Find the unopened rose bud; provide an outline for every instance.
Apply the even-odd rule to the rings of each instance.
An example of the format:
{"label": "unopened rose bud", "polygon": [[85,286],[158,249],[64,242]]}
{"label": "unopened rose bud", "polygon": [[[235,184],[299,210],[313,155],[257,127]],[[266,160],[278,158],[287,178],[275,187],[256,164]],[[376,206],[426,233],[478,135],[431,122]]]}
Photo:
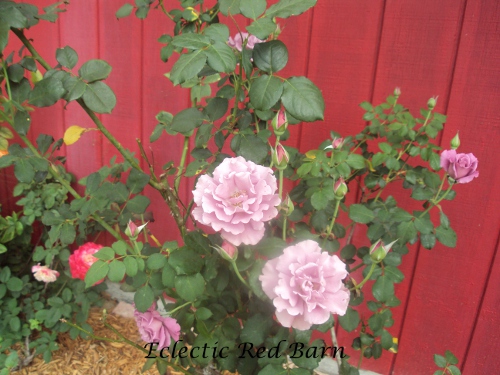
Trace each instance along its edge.
{"label": "unopened rose bud", "polygon": [[459,134],[457,131],[457,133],[452,139],[450,143],[452,151],[453,150],[457,150],[460,145],[460,141]]}
{"label": "unopened rose bud", "polygon": [[286,113],[283,109],[280,109],[275,116],[272,121],[272,125],[274,132],[276,136],[282,136],[285,132],[288,126],[288,122],[287,118]]}
{"label": "unopened rose bud", "polygon": [[294,209],[294,205],[292,200],[290,198],[288,194],[285,199],[282,201],[281,206],[285,216],[289,216],[293,213]]}
{"label": "unopened rose bud", "polygon": [[429,110],[433,110],[435,107],[437,102],[437,98],[439,97],[435,96],[437,97],[433,97],[428,100],[427,105]]}
{"label": "unopened rose bud", "polygon": [[221,246],[216,246],[214,247],[221,256],[223,258],[226,260],[231,261],[235,261],[237,258],[238,254],[237,247],[235,246],[229,242],[224,240]]}
{"label": "unopened rose bud", "polygon": [[335,196],[337,199],[341,199],[347,194],[348,190],[348,188],[342,176],[335,182],[334,187],[334,192]]}
{"label": "unopened rose bud", "polygon": [[394,93],[393,94],[396,99],[399,98],[400,94],[401,96],[401,91],[400,87],[396,87],[394,90]]}
{"label": "unopened rose bud", "polygon": [[130,220],[129,221],[125,230],[125,234],[129,237],[135,240],[143,229],[148,223],[138,226],[136,224]]}
{"label": "unopened rose bud", "polygon": [[374,243],[370,248],[370,249],[369,253],[372,260],[377,263],[381,262],[384,259],[391,248],[397,240],[394,241],[386,245],[382,244],[384,243],[380,239]]}
{"label": "unopened rose bud", "polygon": [[334,138],[332,142],[332,148],[335,149],[339,149],[343,146],[344,140],[344,138]]}
{"label": "unopened rose bud", "polygon": [[273,156],[272,154],[274,165],[275,165],[277,169],[283,170],[287,167],[289,160],[289,155],[288,153],[283,146],[279,143],[276,148],[276,149],[273,150]]}

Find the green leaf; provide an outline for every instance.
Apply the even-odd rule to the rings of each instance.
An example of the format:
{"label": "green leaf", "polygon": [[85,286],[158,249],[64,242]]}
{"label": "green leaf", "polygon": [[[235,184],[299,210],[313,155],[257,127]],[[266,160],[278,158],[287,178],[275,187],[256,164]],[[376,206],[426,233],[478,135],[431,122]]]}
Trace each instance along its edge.
{"label": "green leaf", "polygon": [[237,62],[236,57],[232,49],[227,44],[223,42],[218,41],[214,44],[209,46],[205,51],[208,60],[207,61],[209,66],[218,72],[223,72],[228,73],[234,71]]}
{"label": "green leaf", "polygon": [[238,156],[243,156],[246,160],[250,160],[258,164],[263,162],[266,157],[268,153],[268,147],[264,140],[253,134],[248,135],[238,135],[233,138],[234,144],[237,144],[237,147],[233,147],[233,142],[231,142],[231,148],[235,151]]}
{"label": "green leaf", "polygon": [[58,48],[56,51],[56,59],[58,63],[67,68],[71,69],[77,64],[78,60],[78,56],[75,50],[69,46],[65,46],[64,48]]}
{"label": "green leaf", "polygon": [[8,42],[10,31],[10,25],[5,21],[1,18],[0,19],[0,51],[4,50]]}
{"label": "green leaf", "polygon": [[132,212],[137,214],[141,214],[145,212],[147,208],[150,204],[150,200],[148,197],[141,195],[137,195],[128,201],[126,206],[128,210]]}
{"label": "green leaf", "polygon": [[293,15],[298,15],[304,12],[316,4],[317,0],[282,0],[268,8],[265,14],[268,18],[276,17],[283,18],[287,18]]}
{"label": "green leaf", "polygon": [[213,314],[208,308],[204,307],[201,307],[197,309],[195,313],[197,319],[204,320],[205,320],[211,317]]}
{"label": "green leaf", "polygon": [[112,69],[112,68],[106,61],[98,59],[94,59],[88,61],[82,65],[78,71],[80,77],[85,80],[89,83],[102,80],[108,77]]}
{"label": "green leaf", "polygon": [[394,284],[390,277],[385,275],[379,277],[374,284],[372,288],[372,291],[374,298],[381,302],[385,302],[394,296]]}
{"label": "green leaf", "polygon": [[357,328],[359,324],[360,320],[360,316],[358,312],[350,307],[349,306],[346,312],[343,316],[339,316],[339,322],[342,328],[346,330],[348,332],[350,332]]}
{"label": "green leaf", "polygon": [[440,211],[440,222],[441,226],[445,229],[448,229],[450,226],[450,222],[446,214],[442,211]]}
{"label": "green leaf", "polygon": [[100,249],[100,250],[93,254],[93,256],[101,260],[105,261],[109,261],[114,259],[115,257],[115,253],[113,249],[109,247],[104,247]]}
{"label": "green leaf", "polygon": [[271,33],[273,33],[276,29],[276,24],[272,18],[264,17],[258,19],[245,28],[251,34],[262,40],[267,39]]}
{"label": "green leaf", "polygon": [[140,312],[144,312],[149,309],[152,305],[154,301],[154,294],[152,288],[148,285],[147,284],[137,290],[134,296],[134,298],[135,308]]}
{"label": "green leaf", "polygon": [[441,225],[436,228],[436,237],[439,242],[448,247],[454,248],[456,246],[457,236],[454,230],[450,227],[447,229],[445,228]]}
{"label": "green leaf", "polygon": [[134,7],[131,4],[127,3],[118,9],[118,10],[115,15],[117,19],[126,17],[130,15]]}
{"label": "green leaf", "polygon": [[407,221],[409,222],[403,222],[398,225],[397,230],[397,236],[400,240],[402,244],[406,243],[414,239],[417,235],[417,230],[416,230],[413,222],[411,221]]}
{"label": "green leaf", "polygon": [[397,268],[393,266],[386,266],[384,269],[384,273],[389,279],[395,283],[399,283],[403,281],[404,279],[404,274]]}
{"label": "green leaf", "polygon": [[193,275],[184,275],[176,276],[174,284],[176,291],[183,300],[189,301],[193,301],[200,296],[204,294],[205,288],[205,281],[201,274],[197,273]]}
{"label": "green leaf", "polygon": [[133,277],[137,274],[138,270],[138,266],[137,262],[135,258],[129,256],[124,258],[123,262],[125,266],[125,270],[127,275],[131,277]]}
{"label": "green leaf", "polygon": [[14,173],[19,182],[27,183],[31,183],[33,180],[35,176],[35,171],[31,163],[29,163],[28,159],[18,159],[15,164],[14,169]]}
{"label": "green leaf", "polygon": [[163,285],[167,287],[172,288],[174,287],[175,279],[175,272],[171,266],[167,263],[163,268],[162,273],[162,281]]}
{"label": "green leaf", "polygon": [[365,159],[362,155],[356,154],[354,154],[350,153],[346,161],[349,166],[355,169],[361,169],[365,168]]}
{"label": "green leaf", "polygon": [[21,291],[23,287],[23,283],[22,280],[16,277],[11,277],[6,283],[7,289],[12,292],[19,292]]}
{"label": "green leaf", "polygon": [[419,231],[423,234],[429,234],[433,232],[434,227],[432,222],[430,219],[428,214],[427,214],[422,217],[419,216],[423,213],[419,211],[414,211],[415,220],[414,221],[414,225],[417,231]]}
{"label": "green leaf", "polygon": [[60,235],[59,239],[60,238],[62,245],[67,245],[72,244],[75,240],[76,235],[76,231],[72,223],[68,222],[65,222],[61,227]]}
{"label": "green leaf", "polygon": [[287,111],[294,117],[299,120],[311,122],[318,120],[323,120],[324,116],[324,101],[320,90],[308,79],[304,77],[293,77],[285,81],[284,90],[282,97],[282,102]]}
{"label": "green leaf", "polygon": [[10,81],[13,82],[18,83],[23,79],[24,75],[25,72],[23,67],[19,64],[11,64],[7,69],[7,73]]}
{"label": "green leaf", "polygon": [[64,81],[63,85],[67,93],[65,97],[68,102],[74,100],[79,99],[84,93],[87,87],[86,83],[84,82],[80,79],[76,77],[70,77]]}
{"label": "green leaf", "polygon": [[288,51],[284,43],[278,40],[268,41],[270,42],[259,43],[255,44],[252,55],[254,60],[255,65],[260,69],[269,73],[277,72],[285,67],[288,61]]}
{"label": "green leaf", "polygon": [[311,197],[311,203],[313,207],[317,210],[322,210],[326,208],[331,200],[334,198],[332,193],[331,193],[325,189],[321,189],[313,193]]}
{"label": "green leaf", "polygon": [[153,254],[147,259],[146,263],[147,267],[151,270],[157,270],[163,268],[167,262],[167,258],[164,254],[156,253],[157,254]]}
{"label": "green leaf", "polygon": [[240,10],[243,15],[248,18],[250,18],[254,20],[262,14],[266,9],[267,5],[266,0],[254,0],[250,1],[246,1],[240,2]]}
{"label": "green leaf", "polygon": [[262,255],[269,258],[274,258],[282,254],[284,249],[287,245],[285,241],[280,238],[276,237],[264,237],[256,246],[258,252]]}
{"label": "green leaf", "polygon": [[426,249],[431,249],[435,246],[436,242],[436,236],[432,233],[430,234],[421,234],[420,239],[422,246]]}
{"label": "green leaf", "polygon": [[186,54],[181,55],[177,61],[172,68],[170,75],[170,79],[174,85],[180,84],[196,76],[201,70],[205,64],[207,57],[206,53],[202,49],[196,50]]}
{"label": "green leaf", "polygon": [[277,102],[281,96],[283,91],[283,82],[278,78],[274,76],[262,75],[253,81],[250,89],[249,94],[250,101],[255,108],[261,110],[267,110],[274,106]]}
{"label": "green leaf", "polygon": [[61,81],[55,78],[49,77],[50,78],[45,78],[35,84],[33,91],[30,92],[29,97],[29,103],[38,107],[43,107],[50,106],[54,104],[60,99],[61,99],[65,92],[65,90]]}
{"label": "green leaf", "polygon": [[443,368],[447,366],[447,364],[446,360],[443,356],[436,354],[434,354],[434,361],[437,366]]}
{"label": "green leaf", "polygon": [[193,250],[184,248],[176,251],[171,252],[168,261],[169,265],[174,269],[177,274],[194,274],[200,272],[204,264],[204,262],[200,255]]}
{"label": "green leaf", "polygon": [[451,351],[447,350],[446,349],[445,356],[445,357],[448,363],[452,365],[456,365],[459,362],[457,358]]}
{"label": "green leaf", "polygon": [[134,194],[140,193],[149,182],[150,178],[149,175],[146,174],[134,168],[132,168],[126,182],[126,185],[130,192]]}
{"label": "green leaf", "polygon": [[109,268],[108,277],[110,281],[115,282],[121,282],[125,276],[126,268],[125,264],[121,261],[115,259],[109,264]]}
{"label": "green leaf", "polygon": [[104,83],[99,81],[87,85],[87,87],[83,95],[83,100],[88,107],[93,111],[97,113],[111,113],[116,104],[116,97],[110,87]]}
{"label": "green leaf", "polygon": [[461,372],[459,368],[453,365],[449,365],[451,366],[448,366],[448,369],[451,375],[461,375]]}
{"label": "green leaf", "polygon": [[0,2],[0,23],[8,23],[12,27],[16,28],[21,29],[28,27],[28,21],[21,11],[16,7],[19,5],[12,2]]}
{"label": "green leaf", "polygon": [[245,322],[242,330],[240,336],[241,342],[249,342],[257,346],[262,344],[268,336],[269,331],[272,325],[272,322],[264,317],[264,315],[257,313],[250,318]]}
{"label": "green leaf", "polygon": [[223,24],[212,24],[204,29],[204,34],[214,41],[224,42],[225,43],[228,39],[230,35],[229,30],[227,26]]}
{"label": "green leaf", "polygon": [[198,127],[203,123],[204,117],[202,112],[195,108],[188,108],[177,113],[174,117],[171,125],[171,129],[180,133],[187,135],[197,127]]}
{"label": "green leaf", "polygon": [[349,213],[349,217],[354,221],[358,223],[363,223],[365,224],[371,222],[375,217],[374,213],[362,204],[354,204],[350,206]]}
{"label": "green leaf", "polygon": [[9,323],[10,329],[14,332],[16,332],[20,330],[21,326],[21,322],[19,318],[20,317],[14,316],[9,319]]}
{"label": "green leaf", "polygon": [[[207,105],[204,109],[205,114],[211,121],[215,121],[221,118],[226,114],[228,107],[228,100],[224,98],[215,97],[207,100]],[[212,129],[212,126],[209,128]]]}
{"label": "green leaf", "polygon": [[171,42],[174,46],[179,47],[196,50],[204,48],[210,46],[210,38],[204,35],[193,33],[189,33],[185,34],[181,34],[174,37]]}
{"label": "green leaf", "polygon": [[[219,0],[219,6],[220,12],[226,16],[229,14],[234,15],[239,14],[240,12],[240,0]],[[248,0],[243,0],[246,1]]]}
{"label": "green leaf", "polygon": [[98,260],[92,264],[92,265],[85,276],[85,287],[87,288],[93,285],[99,281],[105,278],[109,270],[109,263]]}

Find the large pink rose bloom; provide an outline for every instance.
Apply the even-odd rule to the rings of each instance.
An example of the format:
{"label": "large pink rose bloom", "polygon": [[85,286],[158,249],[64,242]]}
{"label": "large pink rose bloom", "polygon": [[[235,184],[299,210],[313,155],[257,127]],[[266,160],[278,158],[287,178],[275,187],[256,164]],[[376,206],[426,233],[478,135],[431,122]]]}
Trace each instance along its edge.
{"label": "large pink rose bloom", "polygon": [[276,207],[281,202],[277,193],[277,182],[271,168],[258,165],[241,157],[235,158],[227,158],[214,170],[213,177],[202,175],[199,179],[193,192],[195,205],[193,212],[194,218],[202,224],[211,226],[215,231],[220,232],[224,239],[236,246],[242,244],[254,245],[258,243],[264,235],[265,229],[264,222],[271,220],[279,213]]}
{"label": "large pink rose bloom", "polygon": [[[92,256],[104,246],[89,242],[88,242],[78,248],[74,253],[70,255],[69,260],[69,265],[71,274],[73,278],[84,280],[87,273],[92,264],[98,260],[98,259]],[[96,282],[96,284],[100,284],[103,280]]]}
{"label": "large pink rose bloom", "polygon": [[314,324],[321,324],[327,321],[332,313],[344,315],[348,306],[350,294],[342,281],[348,274],[345,265],[336,255],[332,256],[322,251],[317,243],[311,240],[305,240],[293,246],[287,247],[282,255],[267,262],[263,269],[263,274],[259,277],[264,291],[276,307],[276,316],[279,322],[285,327],[291,327],[301,330],[307,330]]}
{"label": "large pink rose bloom", "polygon": [[161,316],[159,312],[156,309],[156,304],[153,304],[146,312],[141,313],[134,309],[134,317],[141,336],[142,340],[148,343],[157,342],[158,343],[158,349],[170,346],[171,340],[178,341],[180,333],[180,326],[174,318]]}
{"label": "large pink rose bloom", "polygon": [[446,150],[441,153],[440,162],[441,167],[458,183],[467,183],[479,176],[479,172],[477,171],[478,159],[471,153],[467,154],[461,153],[457,154],[455,150]]}

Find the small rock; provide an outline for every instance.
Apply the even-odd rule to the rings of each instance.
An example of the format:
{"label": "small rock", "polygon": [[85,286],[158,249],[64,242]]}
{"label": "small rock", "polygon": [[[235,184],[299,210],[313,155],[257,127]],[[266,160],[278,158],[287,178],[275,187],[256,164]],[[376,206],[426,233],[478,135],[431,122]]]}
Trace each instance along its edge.
{"label": "small rock", "polygon": [[132,305],[128,303],[121,301],[120,301],[113,310],[112,313],[126,318],[133,318],[134,316],[134,309]]}

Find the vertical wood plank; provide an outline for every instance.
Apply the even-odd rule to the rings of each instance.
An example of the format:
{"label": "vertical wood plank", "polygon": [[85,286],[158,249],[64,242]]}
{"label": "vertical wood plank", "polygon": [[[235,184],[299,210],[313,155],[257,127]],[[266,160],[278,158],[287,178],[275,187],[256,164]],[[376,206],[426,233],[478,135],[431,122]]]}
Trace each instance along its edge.
{"label": "vertical wood plank", "polygon": [[[443,207],[458,235],[457,249],[449,249],[438,246],[430,252],[422,250],[419,256],[408,306],[408,310],[400,342],[400,352],[395,360],[394,374],[405,374],[414,373],[416,369],[426,374],[434,369],[432,355],[450,349],[460,359],[464,358],[472,334],[475,347],[470,349],[466,367],[473,373],[495,373],[495,356],[490,356],[488,361],[482,363],[483,353],[492,353],[491,342],[480,335],[484,330],[489,307],[495,298],[495,291],[490,290],[488,300],[483,303],[483,314],[479,311],[496,247],[500,224],[497,208],[499,204],[498,189],[500,179],[496,166],[496,149],[490,145],[500,138],[500,121],[496,104],[500,99],[499,89],[500,43],[498,36],[499,3],[468,0],[467,4],[455,72],[449,101],[448,120],[444,132],[442,147],[449,148],[449,142],[459,129],[462,142],[458,152],[473,153],[478,157],[480,177],[468,184],[457,186],[457,201],[444,203]],[[496,261],[489,280],[497,278],[498,266]],[[479,312],[479,329],[473,332],[473,326]],[[496,330],[497,324],[489,330]],[[414,355],[416,347],[419,355]]]}

